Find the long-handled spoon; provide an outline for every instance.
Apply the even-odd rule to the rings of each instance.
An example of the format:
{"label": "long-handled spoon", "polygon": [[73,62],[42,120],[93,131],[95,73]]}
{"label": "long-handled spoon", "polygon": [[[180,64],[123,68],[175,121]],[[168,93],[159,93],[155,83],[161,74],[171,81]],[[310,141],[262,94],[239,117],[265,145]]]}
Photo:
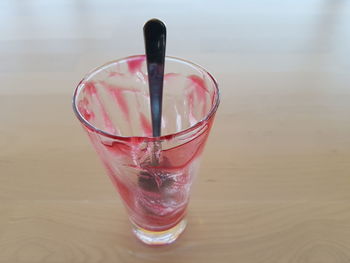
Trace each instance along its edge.
{"label": "long-handled spoon", "polygon": [[163,22],[157,19],[152,19],[145,23],[143,30],[144,30],[145,49],[146,53],[149,87],[150,97],[151,111],[152,125],[153,137],[160,137],[161,133],[162,105],[163,90],[164,68],[165,55],[166,39],[166,28]]}

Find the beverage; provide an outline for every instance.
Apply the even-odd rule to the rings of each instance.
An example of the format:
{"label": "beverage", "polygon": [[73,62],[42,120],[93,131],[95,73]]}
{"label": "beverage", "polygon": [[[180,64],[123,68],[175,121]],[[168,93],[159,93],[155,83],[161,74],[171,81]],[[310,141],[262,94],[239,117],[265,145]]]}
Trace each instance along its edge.
{"label": "beverage", "polygon": [[134,233],[144,242],[150,244],[163,244],[173,242],[183,230],[185,226],[184,218],[189,200],[191,186],[199,164],[199,160],[213,122],[216,109],[219,101],[217,85],[210,75],[202,69],[188,62],[173,58],[167,58],[167,67],[164,84],[163,119],[162,135],[159,139],[151,137],[151,129],[149,109],[149,97],[144,56],[135,56],[107,64],[89,74],[79,85],[75,93],[73,106],[77,116],[82,123],[89,136],[91,141],[106,169],[108,174],[122,199],[134,228]]}

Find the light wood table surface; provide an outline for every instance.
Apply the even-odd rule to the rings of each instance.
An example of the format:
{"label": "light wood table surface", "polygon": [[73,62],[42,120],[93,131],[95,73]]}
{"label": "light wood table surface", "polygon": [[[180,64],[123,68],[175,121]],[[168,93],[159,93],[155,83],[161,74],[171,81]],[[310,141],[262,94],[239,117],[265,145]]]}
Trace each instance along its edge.
{"label": "light wood table surface", "polygon": [[[348,263],[350,257],[350,0],[264,1],[171,1],[149,0],[145,1],[79,0],[1,0],[0,6],[0,262],[65,262],[143,262],[191,263],[222,262],[253,263]],[[144,52],[142,30],[143,23],[154,16],[166,21],[168,29],[167,54],[188,59],[204,66],[219,79],[222,98],[216,121],[207,145],[200,173],[194,186],[190,208],[188,229],[174,245],[157,248],[147,247],[133,238],[124,208],[71,108],[71,95],[77,83],[89,70],[110,60]]]}

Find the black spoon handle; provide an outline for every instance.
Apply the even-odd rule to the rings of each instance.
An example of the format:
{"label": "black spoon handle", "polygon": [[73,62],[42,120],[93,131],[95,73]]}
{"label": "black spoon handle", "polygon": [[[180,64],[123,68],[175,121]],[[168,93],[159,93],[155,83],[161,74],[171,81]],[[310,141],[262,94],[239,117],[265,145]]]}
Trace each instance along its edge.
{"label": "black spoon handle", "polygon": [[164,65],[165,58],[166,36],[166,28],[164,24],[159,20],[155,19],[151,19],[143,26],[144,34],[145,46],[147,62],[147,66],[149,85],[152,121],[153,137],[160,137],[161,133],[162,100],[163,94]]}

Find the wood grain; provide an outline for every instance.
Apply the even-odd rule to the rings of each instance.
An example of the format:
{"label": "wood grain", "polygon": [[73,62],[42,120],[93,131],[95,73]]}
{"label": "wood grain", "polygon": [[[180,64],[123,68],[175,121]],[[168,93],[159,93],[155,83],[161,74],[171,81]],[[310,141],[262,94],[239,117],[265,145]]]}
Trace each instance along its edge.
{"label": "wood grain", "polygon": [[[0,150],[0,262],[126,262],[169,262],[312,263],[350,263],[350,88],[350,2],[345,0],[275,1],[176,1],[42,0],[5,0],[0,2]],[[74,87],[87,71],[110,60],[143,52],[142,25],[148,18],[157,17],[165,21],[168,27],[168,54],[188,59],[202,65],[215,75],[220,84],[222,100],[213,130],[205,152],[200,173],[194,186],[189,213],[189,226],[177,242],[167,247],[151,248],[142,244],[132,236],[126,214],[119,199],[71,109],[71,97]]]}

